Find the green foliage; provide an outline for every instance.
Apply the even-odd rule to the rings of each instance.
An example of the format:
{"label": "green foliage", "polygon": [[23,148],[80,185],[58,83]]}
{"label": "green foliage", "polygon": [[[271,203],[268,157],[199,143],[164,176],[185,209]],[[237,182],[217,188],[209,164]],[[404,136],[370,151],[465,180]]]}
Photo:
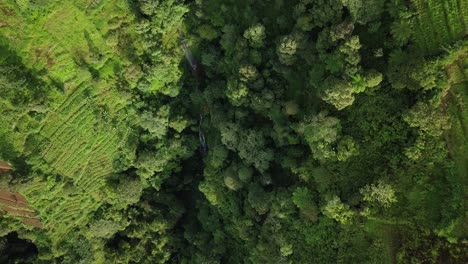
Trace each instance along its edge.
{"label": "green foliage", "polygon": [[362,24],[365,24],[371,21],[378,19],[384,10],[384,6],[385,2],[384,0],[373,0],[369,1],[357,0],[342,0],[344,6],[348,8],[354,21],[358,22]]}
{"label": "green foliage", "polygon": [[421,131],[428,134],[436,136],[442,135],[443,130],[450,128],[448,126],[449,124],[447,116],[429,103],[418,102],[415,106],[408,111],[402,118],[412,127],[417,127]]}
{"label": "green foliage", "polygon": [[191,123],[190,120],[187,119],[181,116],[177,116],[173,118],[169,121],[169,127],[180,133],[186,129]]}
{"label": "green foliage", "polygon": [[258,78],[258,72],[254,66],[250,65],[243,65],[239,70],[240,80],[246,82],[253,81]]}
{"label": "green foliage", "polygon": [[298,35],[288,35],[281,38],[276,50],[276,54],[277,54],[280,61],[282,63],[286,65],[291,65],[295,62],[296,58],[295,55],[297,52],[300,46],[301,37]]}
{"label": "green foliage", "polygon": [[415,30],[414,39],[420,52],[424,54],[431,55],[436,54],[441,52],[444,45],[449,45],[465,36],[466,32],[466,25],[467,20],[466,11],[461,11],[466,9],[466,3],[454,0],[444,1],[444,2],[432,0],[426,1],[417,0],[412,3],[411,7],[415,14],[416,21],[414,26]]}
{"label": "green foliage", "polygon": [[115,187],[112,191],[113,196],[114,196],[111,200],[113,204],[114,204],[118,207],[122,207],[124,208],[130,205],[134,204],[138,202],[142,194],[143,187],[140,179],[134,179],[121,175],[118,180],[118,182]]}
{"label": "green foliage", "polygon": [[408,42],[411,38],[413,34],[413,28],[412,30],[413,24],[411,18],[411,14],[406,12],[401,12],[400,15],[400,19],[395,21],[394,22],[391,26],[391,33],[398,43],[398,44],[402,46],[408,43]]}
{"label": "green foliage", "polygon": [[243,34],[244,38],[248,39],[251,46],[255,48],[260,48],[264,45],[264,41],[266,37],[265,28],[262,24],[255,24],[247,29]]}
{"label": "green foliage", "polygon": [[292,198],[295,205],[300,209],[301,213],[307,217],[310,221],[314,222],[318,220],[318,215],[319,211],[317,206],[315,202],[314,203],[313,198],[308,189],[303,187],[298,187],[293,193],[293,194]]}
{"label": "green foliage", "polygon": [[328,200],[326,204],[322,209],[323,214],[328,217],[337,221],[342,224],[347,224],[351,222],[355,213],[351,211],[349,205],[343,203],[338,196],[333,196],[332,198]]}
{"label": "green foliage", "polygon": [[332,117],[327,116],[327,112],[322,112],[317,115],[312,117],[305,122],[300,124],[297,129],[299,133],[304,135],[304,137],[310,148],[315,159],[320,161],[324,161],[334,159],[336,154],[333,148],[333,145],[338,139],[341,128],[339,119]]}
{"label": "green foliage", "polygon": [[228,189],[236,191],[242,187],[242,183],[238,176],[237,167],[238,166],[231,165],[225,172],[224,179],[224,183]]}
{"label": "green foliage", "polygon": [[267,170],[270,162],[273,158],[273,152],[265,146],[265,139],[262,133],[252,130],[245,131],[234,123],[227,123],[221,127],[221,139],[223,143],[227,148],[238,152],[239,157],[243,159],[247,165],[252,165],[260,171],[263,172]]}
{"label": "green foliage", "polygon": [[238,176],[241,181],[245,183],[247,183],[251,180],[253,172],[253,170],[249,167],[243,165],[241,165],[238,171]]}
{"label": "green foliage", "polygon": [[357,155],[359,152],[359,150],[356,142],[353,138],[348,136],[344,136],[339,142],[337,146],[337,159],[340,161],[346,161],[350,158]]}
{"label": "green foliage", "polygon": [[410,72],[410,78],[416,82],[421,88],[425,90],[429,90],[433,89],[437,87],[442,88],[443,84],[439,81],[443,80],[443,72],[440,64],[437,60],[425,63],[420,63],[414,70]]}
{"label": "green foliage", "polygon": [[141,114],[140,119],[140,123],[141,127],[148,131],[153,135],[158,138],[163,138],[166,134],[168,129],[169,121],[169,114],[170,108],[167,106],[162,106],[154,117],[151,112],[146,111]]}
{"label": "green foliage", "polygon": [[221,191],[221,190],[216,189],[216,187],[208,182],[202,182],[199,186],[199,190],[204,194],[206,198],[212,205],[216,206],[221,204],[222,203],[223,195]]}
{"label": "green foliage", "polygon": [[380,180],[377,185],[373,184],[367,185],[360,189],[360,192],[363,196],[363,200],[370,203],[376,203],[386,208],[390,207],[394,203],[397,201],[394,190],[393,190],[392,186]]}
{"label": "green foliage", "polygon": [[89,231],[91,235],[95,237],[107,239],[111,238],[114,234],[122,228],[120,223],[115,223],[117,222],[106,220],[100,219],[90,225],[90,229]]}
{"label": "green foliage", "polygon": [[339,52],[344,56],[344,60],[346,63],[345,69],[345,73],[349,76],[353,76],[358,72],[359,68],[358,66],[361,60],[361,55],[360,57],[359,51],[362,47],[362,45],[358,36],[352,36],[343,43],[339,48]]}
{"label": "green foliage", "polygon": [[240,106],[247,103],[249,92],[249,90],[247,86],[243,83],[236,80],[229,80],[227,84],[227,88],[226,93],[227,97],[229,98],[232,105],[236,106]]}
{"label": "green foliage", "polygon": [[5,0],[0,5],[0,161],[10,161],[14,169],[1,177],[0,208],[0,262],[39,263],[455,263],[464,262],[466,177],[467,173],[466,112],[466,1],[452,0],[403,1],[361,0],[222,1],[218,0],[17,1]]}
{"label": "green foliage", "polygon": [[249,187],[248,197],[248,201],[251,206],[255,209],[258,214],[262,215],[266,213],[267,213],[270,208],[271,200],[271,196],[267,193],[264,190],[261,186],[255,183],[251,183]]}
{"label": "green foliage", "polygon": [[206,24],[202,25],[198,28],[198,32],[201,38],[205,39],[209,41],[214,39],[218,37],[218,36],[217,32],[209,25]]}
{"label": "green foliage", "polygon": [[324,85],[324,91],[321,97],[326,102],[331,104],[337,108],[335,109],[341,110],[347,107],[352,105],[355,99],[354,94],[354,87],[348,81],[338,79],[334,77],[330,77],[325,80]]}
{"label": "green foliage", "polygon": [[[304,6],[304,9],[309,6],[311,7],[307,9],[306,15],[305,13],[303,18],[302,15],[300,18],[304,19],[308,16],[312,18],[311,21],[310,29],[313,27],[321,27],[321,28],[339,20],[342,15],[342,8],[343,8],[341,0],[330,0],[332,1],[323,0],[315,1],[308,0],[304,1],[300,1],[299,6]],[[297,20],[300,21],[300,19]]]}

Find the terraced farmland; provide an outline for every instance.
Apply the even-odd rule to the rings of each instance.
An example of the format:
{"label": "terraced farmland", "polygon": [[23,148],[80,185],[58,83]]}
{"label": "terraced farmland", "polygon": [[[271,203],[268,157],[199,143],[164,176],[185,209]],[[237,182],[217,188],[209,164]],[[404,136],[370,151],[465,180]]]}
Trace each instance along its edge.
{"label": "terraced farmland", "polygon": [[40,210],[40,214],[41,221],[47,230],[52,234],[51,238],[55,243],[59,243],[65,239],[72,229],[76,227],[84,226],[88,223],[89,217],[103,202],[96,199],[82,189],[73,187],[69,182],[65,182],[47,185],[41,181],[35,181],[21,187],[21,190],[25,197],[32,197],[32,205]]}
{"label": "terraced farmland", "polygon": [[415,36],[415,40],[420,50],[425,54],[433,54],[438,52],[446,45],[452,44],[454,41],[464,38],[468,33],[468,2],[463,0],[413,0],[411,1],[416,11]]}
{"label": "terraced farmland", "polygon": [[[117,88],[120,68],[129,63],[125,55],[119,54],[112,40],[115,36],[112,30],[133,19],[126,1],[49,1],[41,3],[8,0],[0,2],[0,16],[2,20],[0,35],[7,39],[26,67],[35,72],[40,72],[43,81],[55,86],[60,92],[53,97],[46,115],[34,131],[30,131],[29,138],[37,141],[31,153],[42,161],[44,165],[65,179],[58,181],[53,176],[46,179],[37,179],[32,183],[21,187],[19,191],[29,200],[34,201],[33,205],[40,213],[42,223],[57,243],[74,228],[86,225],[88,217],[102,204],[104,180],[114,172],[113,161],[119,157],[119,148],[125,144],[130,130],[126,117],[126,107],[129,103]],[[113,15],[106,15],[107,11]]]}
{"label": "terraced farmland", "polygon": [[21,194],[13,192],[4,188],[3,190],[0,190],[0,214],[5,213],[11,217],[17,219],[21,220],[25,225],[32,226],[38,228],[43,228],[43,224],[41,222],[39,218],[36,214],[34,208],[28,205],[27,201]]}

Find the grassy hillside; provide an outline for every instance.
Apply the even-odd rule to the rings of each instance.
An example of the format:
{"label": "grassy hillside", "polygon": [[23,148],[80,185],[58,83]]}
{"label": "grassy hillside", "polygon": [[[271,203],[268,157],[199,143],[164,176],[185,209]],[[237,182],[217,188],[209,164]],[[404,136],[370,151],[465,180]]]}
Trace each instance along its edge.
{"label": "grassy hillside", "polygon": [[[30,154],[31,158],[42,164],[51,177],[38,179],[19,190],[38,211],[48,234],[59,239],[65,238],[71,229],[86,225],[90,215],[100,206],[105,197],[104,189],[106,178],[114,172],[114,162],[119,156],[119,149],[125,146],[130,130],[125,107],[130,103],[119,85],[118,77],[130,62],[127,56],[119,51],[115,39],[124,34],[123,26],[134,19],[125,1],[3,1],[0,5],[0,16],[2,20],[0,34],[18,56],[26,67],[39,76],[47,84],[54,86],[57,90],[48,106],[42,106],[40,123],[28,124],[31,120],[27,118],[17,120],[16,126],[28,128],[22,131],[24,142],[20,142],[19,148]],[[56,183],[55,174],[65,178]],[[121,29],[120,33],[114,33],[115,29]]]}

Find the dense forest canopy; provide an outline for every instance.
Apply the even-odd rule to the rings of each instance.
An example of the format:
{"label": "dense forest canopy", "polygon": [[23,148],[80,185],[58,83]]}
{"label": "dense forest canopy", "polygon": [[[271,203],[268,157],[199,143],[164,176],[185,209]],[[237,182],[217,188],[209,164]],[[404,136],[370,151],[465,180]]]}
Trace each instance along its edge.
{"label": "dense forest canopy", "polygon": [[103,0],[1,0],[0,11],[0,263],[468,263],[467,189],[468,169],[468,0]]}

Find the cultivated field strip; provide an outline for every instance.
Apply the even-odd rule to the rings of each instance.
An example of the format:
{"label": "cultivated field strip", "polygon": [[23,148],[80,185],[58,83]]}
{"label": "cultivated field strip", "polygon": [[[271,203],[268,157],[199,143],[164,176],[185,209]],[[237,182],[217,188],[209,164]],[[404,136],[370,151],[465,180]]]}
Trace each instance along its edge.
{"label": "cultivated field strip", "polygon": [[421,51],[425,54],[431,55],[440,51],[443,47],[463,38],[468,35],[468,1],[462,0],[411,0],[412,4],[416,11],[415,35],[414,36],[416,43]]}
{"label": "cultivated field strip", "polygon": [[[468,6],[463,7],[458,4],[462,5],[465,3],[456,3],[459,1],[443,1],[444,6],[444,10],[446,10],[445,14],[447,17],[447,24],[449,28],[451,34],[454,38],[457,36],[462,36],[467,33],[466,21],[468,14],[466,10]],[[465,9],[460,11],[460,7]],[[465,2],[467,1],[462,1]],[[465,28],[465,33],[464,31]]]}
{"label": "cultivated field strip", "polygon": [[[26,198],[33,201],[33,205],[40,208],[40,219],[47,231],[54,233],[54,239],[58,239],[57,242],[61,239],[65,239],[71,230],[75,227],[78,222],[80,226],[86,225],[89,214],[92,214],[103,203],[94,199],[89,193],[84,191],[80,188],[73,188],[69,182],[62,182],[53,186],[44,188],[44,182],[37,180],[23,186],[22,191],[26,194]],[[43,190],[37,187],[42,185]]]}
{"label": "cultivated field strip", "polygon": [[9,217],[20,220],[26,225],[35,227],[39,228],[43,228],[43,225],[40,220],[36,214],[36,210],[32,207],[28,205],[26,199],[21,195],[19,193],[13,192],[7,189],[2,189],[0,192],[0,213]]}

